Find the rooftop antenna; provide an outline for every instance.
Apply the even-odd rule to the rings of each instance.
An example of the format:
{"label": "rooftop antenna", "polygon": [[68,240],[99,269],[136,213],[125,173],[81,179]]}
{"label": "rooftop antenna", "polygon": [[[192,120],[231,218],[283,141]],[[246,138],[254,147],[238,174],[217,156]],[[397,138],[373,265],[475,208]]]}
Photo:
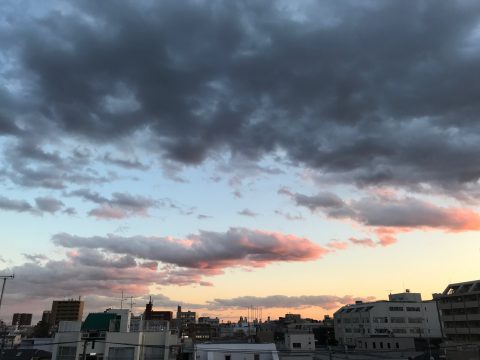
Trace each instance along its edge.
{"label": "rooftop antenna", "polygon": [[124,297],[124,292],[122,289],[121,293],[120,304],[120,306],[121,304],[120,309],[123,309],[123,304],[127,299],[128,298]]}
{"label": "rooftop antenna", "polygon": [[14,274],[10,275],[8,275],[0,276],[0,279],[3,279],[3,283],[1,292],[0,297],[0,310],[1,308],[2,303],[5,287],[7,278],[8,279],[12,279],[14,278]]}
{"label": "rooftop antenna", "polygon": [[[133,303],[133,299],[136,298],[132,296],[128,297],[130,298],[130,309],[132,313],[133,309],[133,305],[137,304],[134,302]],[[151,300],[151,297],[150,298]]]}

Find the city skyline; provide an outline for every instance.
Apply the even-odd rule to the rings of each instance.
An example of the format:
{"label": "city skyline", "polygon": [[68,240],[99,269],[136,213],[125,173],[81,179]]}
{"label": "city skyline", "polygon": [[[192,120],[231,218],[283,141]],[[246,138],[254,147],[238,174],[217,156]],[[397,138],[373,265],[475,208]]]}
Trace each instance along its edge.
{"label": "city skyline", "polygon": [[408,288],[427,299],[450,283],[478,279],[480,212],[479,208],[480,144],[478,89],[480,70],[480,4],[476,2],[332,1],[273,2],[187,1],[66,2],[5,1],[0,4],[0,209],[2,232],[0,275],[15,273],[15,279],[7,281],[0,317],[7,320],[13,312],[41,314],[54,299],[83,297],[89,312],[116,305],[121,294],[146,299],[151,295],[156,308],[175,308],[178,304],[203,314],[235,319],[251,305],[263,308],[264,317],[294,312],[316,319],[358,299],[379,300]]}

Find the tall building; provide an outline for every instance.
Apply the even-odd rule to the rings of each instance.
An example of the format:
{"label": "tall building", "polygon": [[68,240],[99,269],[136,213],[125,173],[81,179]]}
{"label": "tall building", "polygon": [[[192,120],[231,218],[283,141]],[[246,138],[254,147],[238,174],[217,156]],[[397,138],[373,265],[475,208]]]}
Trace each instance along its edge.
{"label": "tall building", "polygon": [[[449,284],[441,294],[434,294],[434,297],[437,301],[444,334],[446,338],[445,347],[449,356],[447,357],[452,357],[457,348],[463,348],[463,353],[472,352],[472,358],[480,358],[480,280]],[[470,351],[467,347],[471,347]]]}
{"label": "tall building", "polygon": [[50,323],[57,326],[60,321],[81,321],[83,316],[84,301],[71,299],[69,300],[57,300],[52,302],[52,307],[50,317]]}
{"label": "tall building", "polygon": [[188,311],[182,311],[182,310],[181,306],[177,306],[177,325],[179,329],[186,328],[188,324],[195,323],[196,323],[196,312]]}
{"label": "tall building", "polygon": [[32,318],[32,314],[28,313],[14,313],[13,316],[12,321],[12,325],[24,326],[28,326],[31,325]]}
{"label": "tall building", "polygon": [[441,339],[442,335],[436,300],[422,301],[421,294],[407,290],[403,293],[389,295],[389,301],[385,300],[365,303],[359,300],[354,304],[343,306],[334,315],[335,338],[342,345],[354,346],[361,349],[376,350],[400,349],[404,347],[413,347],[416,339]]}
{"label": "tall building", "polygon": [[51,315],[51,311],[49,310],[44,310],[42,314],[42,318],[41,321],[46,324],[50,324]]}

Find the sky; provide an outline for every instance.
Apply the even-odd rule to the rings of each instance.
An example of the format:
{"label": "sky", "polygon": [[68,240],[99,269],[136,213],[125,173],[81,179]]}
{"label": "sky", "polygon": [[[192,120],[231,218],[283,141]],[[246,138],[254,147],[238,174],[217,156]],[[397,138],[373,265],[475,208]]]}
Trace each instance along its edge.
{"label": "sky", "polygon": [[121,294],[133,297],[138,312],[152,295],[155,308],[175,310],[178,303],[200,315],[232,320],[246,314],[249,306],[261,307],[263,318],[293,312],[318,319],[353,301],[382,299],[408,288],[428,299],[451,283],[477,279],[480,272],[479,210],[480,144],[480,3],[476,1],[248,1],[23,1],[0,2],[0,274],[15,273],[15,280],[8,280],[0,317],[8,320],[13,312],[33,312],[37,317],[55,299],[83,297],[88,312],[119,306]]}

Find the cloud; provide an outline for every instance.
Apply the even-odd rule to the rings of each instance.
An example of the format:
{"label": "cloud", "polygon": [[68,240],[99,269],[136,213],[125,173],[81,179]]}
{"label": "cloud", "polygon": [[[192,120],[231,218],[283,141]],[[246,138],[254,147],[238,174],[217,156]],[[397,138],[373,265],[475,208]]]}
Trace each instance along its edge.
{"label": "cloud", "polygon": [[144,170],[148,170],[149,166],[141,162],[137,159],[119,158],[115,157],[109,153],[106,153],[103,158],[103,159],[106,163],[111,164],[122,167],[128,169]]}
{"label": "cloud", "polygon": [[[18,141],[20,145],[12,145],[19,157],[8,156],[8,168],[4,176],[18,185],[62,189],[71,183],[86,184],[112,181],[108,174],[91,173],[76,157],[74,162],[60,150],[45,150],[42,145],[62,138],[74,142],[80,139],[88,147],[132,141],[162,161],[183,165],[198,164],[221,153],[248,160],[253,167],[265,156],[281,153],[283,161],[313,169],[321,180],[356,185],[360,187],[390,185],[423,191],[427,189],[474,201],[478,194],[480,135],[477,119],[480,108],[477,99],[480,68],[480,49],[475,45],[480,6],[477,2],[439,2],[428,0],[419,5],[411,2],[310,2],[291,7],[279,2],[268,5],[256,2],[219,2],[173,1],[109,4],[99,7],[88,3],[73,3],[59,10],[52,2],[40,12],[19,10],[17,6],[4,6],[5,17],[18,19],[4,25],[0,46],[2,59],[9,59],[10,70],[2,79],[0,98],[0,133]],[[125,160],[108,154],[105,161],[128,168],[143,168],[135,158]],[[23,140],[27,138],[39,139],[31,146]],[[58,147],[69,148],[68,141]]]}
{"label": "cloud", "polygon": [[37,207],[41,212],[55,213],[60,210],[64,207],[64,203],[62,201],[49,197],[39,197],[34,200],[37,206]]}
{"label": "cloud", "polygon": [[347,242],[335,240],[333,240],[326,244],[326,246],[329,248],[335,250],[345,250],[348,246],[349,245]]}
{"label": "cloud", "polygon": [[53,235],[53,241],[56,245],[69,248],[78,248],[101,249],[113,254],[128,254],[143,259],[160,262],[186,268],[211,270],[237,266],[262,267],[272,262],[286,262],[315,260],[328,253],[328,250],[314,243],[308,239],[286,234],[241,228],[231,228],[225,232],[201,231],[184,239],[177,239],[166,237],[147,237],[143,236],[125,237],[115,235],[87,237],[76,236],[64,233]]}
{"label": "cloud", "polygon": [[376,245],[376,244],[372,239],[368,238],[361,239],[355,238],[351,237],[353,238],[349,238],[349,241],[354,244],[356,245],[360,245],[366,247],[375,247]]}
{"label": "cloud", "polygon": [[[480,231],[480,214],[469,209],[454,207],[444,207],[409,196],[403,197],[397,197],[390,193],[386,196],[381,194],[345,202],[334,194],[322,193],[313,196],[283,191],[279,192],[288,196],[299,206],[303,206],[314,212],[320,211],[330,218],[351,220],[361,225],[368,230],[373,231],[377,236],[381,245],[390,245],[396,242],[395,234],[417,230],[442,230],[448,232]],[[371,246],[371,239],[359,239],[351,238],[350,243]]]}
{"label": "cloud", "polygon": [[133,296],[148,294],[150,287],[168,285],[184,286],[188,285],[213,286],[208,278],[223,274],[227,268],[254,268],[263,267],[273,263],[313,261],[320,258],[330,251],[307,239],[285,234],[239,228],[232,228],[225,232],[209,232],[203,231],[180,240],[169,237],[145,237],[141,236],[127,237],[112,235],[104,237],[82,237],[59,233],[52,238],[59,251],[66,250],[65,258],[56,260],[40,255],[25,255],[27,262],[12,268],[16,276],[15,281],[9,288],[9,294],[22,301],[30,297],[34,299],[79,295],[111,296],[111,294],[123,290]]}
{"label": "cloud", "polygon": [[33,210],[33,207],[28,202],[21,200],[17,200],[11,199],[1,196],[0,197],[0,209],[9,211],[24,212],[29,212]]}
{"label": "cloud", "polygon": [[258,215],[257,213],[253,212],[253,211],[246,208],[244,209],[243,210],[238,212],[239,215],[250,217],[257,217]]}
{"label": "cloud", "polygon": [[274,213],[283,217],[288,220],[294,221],[303,220],[304,220],[304,218],[301,213],[296,214],[292,214],[288,212],[284,212],[280,210],[275,210]]}
{"label": "cloud", "polygon": [[36,263],[39,263],[37,262],[48,260],[48,258],[46,255],[40,254],[29,254],[23,253],[22,255],[29,261]]}
{"label": "cloud", "polygon": [[372,301],[376,298],[371,297],[361,298],[350,296],[318,295],[289,296],[283,295],[271,295],[262,297],[254,296],[244,296],[228,299],[224,299],[218,298],[208,302],[208,307],[212,309],[241,308],[246,308],[252,306],[266,308],[292,308],[319,307],[328,310],[332,310],[347,304],[352,304],[357,300]]}
{"label": "cloud", "polygon": [[117,192],[112,194],[111,198],[107,198],[96,192],[91,191],[87,189],[78,189],[67,194],[70,196],[76,196],[88,201],[98,204],[99,206],[89,211],[89,215],[97,218],[98,219],[104,219],[108,220],[113,219],[121,219],[134,216],[148,216],[148,210],[157,206],[157,202],[151,198],[140,196],[135,196],[130,194]]}
{"label": "cloud", "polygon": [[[24,200],[12,199],[0,196],[0,210],[8,211],[12,211],[22,213],[28,213],[36,215],[42,215],[46,213],[54,214],[63,209],[65,205],[61,201],[51,197],[39,197],[35,198],[35,206]],[[74,209],[68,208],[63,211],[70,215],[74,214]]]}

